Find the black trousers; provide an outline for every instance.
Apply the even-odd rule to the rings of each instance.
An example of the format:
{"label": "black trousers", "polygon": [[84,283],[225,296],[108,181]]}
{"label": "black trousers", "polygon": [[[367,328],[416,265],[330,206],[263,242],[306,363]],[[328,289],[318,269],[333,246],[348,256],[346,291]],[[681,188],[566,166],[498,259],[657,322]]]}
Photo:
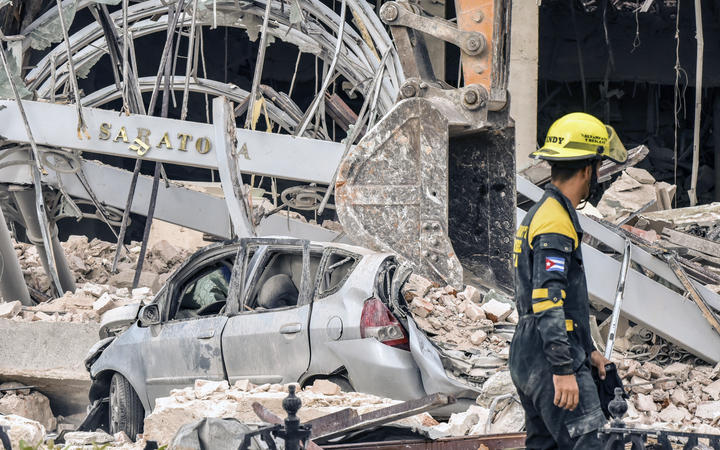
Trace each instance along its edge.
{"label": "black trousers", "polygon": [[579,403],[575,410],[570,411],[554,406],[554,386],[552,380],[552,373],[548,370],[533,373],[529,378],[528,373],[518,374],[511,368],[511,373],[523,407],[525,411],[527,436],[526,450],[548,450],[552,449],[567,450],[587,450],[602,449],[603,444],[596,431],[603,426],[606,420],[602,412],[596,386],[594,382],[588,364],[583,364],[575,374],[579,389]]}

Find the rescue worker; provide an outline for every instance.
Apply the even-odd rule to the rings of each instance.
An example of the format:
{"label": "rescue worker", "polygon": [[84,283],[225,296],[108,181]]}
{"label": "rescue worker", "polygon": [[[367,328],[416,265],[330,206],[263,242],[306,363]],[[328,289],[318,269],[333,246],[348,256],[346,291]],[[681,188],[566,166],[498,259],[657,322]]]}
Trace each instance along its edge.
{"label": "rescue worker", "polygon": [[581,253],[582,232],[576,211],[579,204],[587,200],[597,186],[597,171],[600,161],[607,158],[619,163],[624,163],[628,155],[612,128],[589,114],[571,113],[559,119],[550,127],[543,147],[530,156],[546,160],[551,164],[551,179],[541,200],[529,210],[516,234],[513,257],[516,283],[516,304],[520,317],[510,349],[510,372],[526,415],[526,449],[591,449],[602,448],[596,431],[606,423],[592,376],[590,365],[597,367],[601,379],[605,379],[605,364],[611,363],[594,346],[590,336],[588,294]]}

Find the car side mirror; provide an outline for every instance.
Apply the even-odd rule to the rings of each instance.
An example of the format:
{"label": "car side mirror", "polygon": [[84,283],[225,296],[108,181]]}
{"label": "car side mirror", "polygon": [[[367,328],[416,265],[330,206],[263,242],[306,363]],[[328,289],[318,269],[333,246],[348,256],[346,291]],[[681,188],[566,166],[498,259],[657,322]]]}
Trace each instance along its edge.
{"label": "car side mirror", "polygon": [[153,303],[145,306],[141,308],[139,312],[138,317],[139,322],[141,327],[147,327],[152,325],[156,325],[160,323],[160,310],[158,305]]}

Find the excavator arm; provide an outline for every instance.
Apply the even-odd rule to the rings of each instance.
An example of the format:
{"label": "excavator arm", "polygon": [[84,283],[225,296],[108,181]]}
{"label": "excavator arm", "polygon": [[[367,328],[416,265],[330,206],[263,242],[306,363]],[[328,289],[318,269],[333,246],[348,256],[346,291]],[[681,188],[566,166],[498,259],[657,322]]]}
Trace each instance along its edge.
{"label": "excavator arm", "polygon": [[[389,25],[407,78],[401,87],[398,102],[341,162],[335,187],[338,216],[348,234],[361,244],[379,250],[392,250],[400,254],[419,272],[437,281],[461,287],[464,281],[478,281],[505,289],[512,289],[511,238],[515,228],[515,160],[513,125],[508,113],[509,3],[501,0],[456,0],[457,23],[425,15],[418,6],[405,0],[385,2],[380,11],[380,18]],[[464,87],[453,88],[435,78],[423,36],[430,35],[457,46],[461,53]]]}

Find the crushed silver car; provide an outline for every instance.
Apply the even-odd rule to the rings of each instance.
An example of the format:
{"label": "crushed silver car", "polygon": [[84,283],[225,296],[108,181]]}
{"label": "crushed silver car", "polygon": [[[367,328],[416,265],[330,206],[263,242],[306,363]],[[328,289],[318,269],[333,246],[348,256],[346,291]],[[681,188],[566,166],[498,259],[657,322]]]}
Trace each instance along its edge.
{"label": "crushed silver car", "polygon": [[459,400],[454,408],[463,409],[478,396],[475,389],[447,377],[436,349],[403,310],[400,289],[411,271],[396,262],[394,255],[341,244],[312,242],[288,238],[249,238],[234,242],[211,245],[197,252],[176,271],[149,305],[123,310],[134,315],[133,323],[116,336],[112,331],[121,325],[121,320],[114,316],[112,325],[103,327],[104,339],[92,348],[85,363],[93,381],[90,393],[91,411],[86,421],[94,419],[113,433],[124,431],[129,437],[141,432],[144,416],[151,411],[157,398],[167,396],[172,389],[190,386],[198,379],[238,381],[245,378],[256,384],[298,382],[302,387],[319,378],[329,379],[343,388],[401,400],[415,399],[438,392],[454,395]]}

